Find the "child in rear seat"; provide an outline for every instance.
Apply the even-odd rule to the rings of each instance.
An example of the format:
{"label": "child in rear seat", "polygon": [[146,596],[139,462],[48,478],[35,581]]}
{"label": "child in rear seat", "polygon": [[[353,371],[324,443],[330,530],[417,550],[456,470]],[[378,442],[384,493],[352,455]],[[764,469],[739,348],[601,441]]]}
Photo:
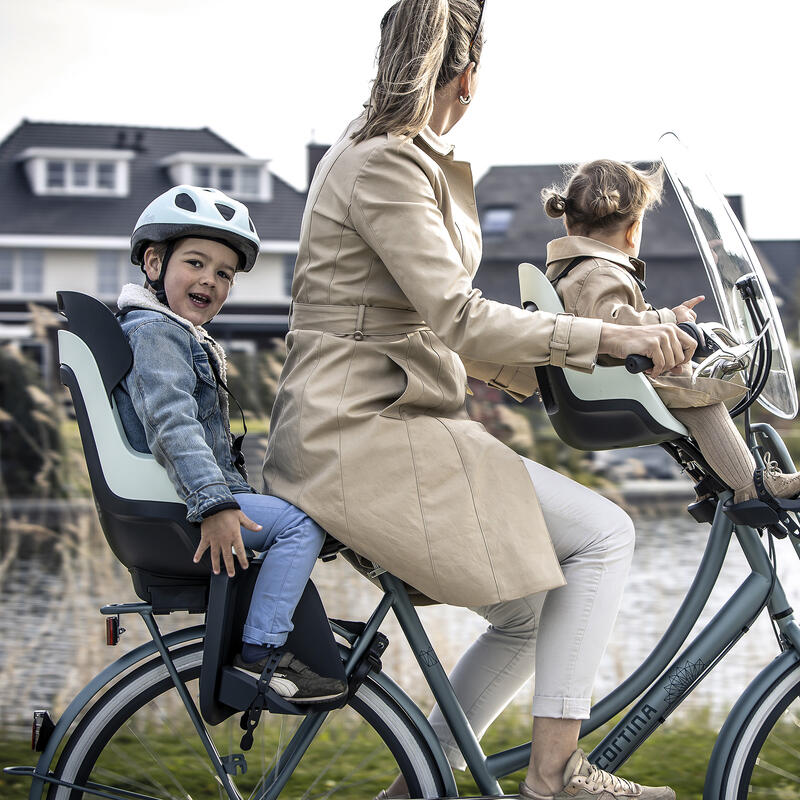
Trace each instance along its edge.
{"label": "child in rear seat", "polygon": [[146,276],[145,287],[127,283],[119,297],[120,322],[133,351],[133,367],[114,395],[130,445],[141,452],[151,452],[167,471],[177,491],[187,506],[187,520],[200,523],[201,539],[194,557],[195,563],[209,549],[214,573],[220,572],[220,555],[229,575],[234,575],[234,550],[242,568],[247,566],[245,547],[266,552],[244,628],[242,651],[235,657],[234,666],[259,675],[278,660],[269,687],[298,704],[335,700],[347,693],[346,682],[318,675],[283,648],[292,627],[291,619],[323,543],[326,533],[300,509],[278,498],[257,493],[246,481],[239,444],[231,445],[224,351],[202,328],[221,310],[237,271],[250,271],[259,253],[259,240],[245,205],[216,190],[177,185],[152,201],[141,215],[131,238],[131,262],[140,266]]}
{"label": "child in rear seat", "polygon": [[[644,172],[622,162],[599,159],[576,168],[564,188],[552,187],[541,192],[546,214],[552,218],[565,217],[566,236],[547,243],[547,274],[568,313],[618,324],[639,325],[696,320],[693,307],[705,298],[698,295],[672,309],[655,309],[644,300],[645,264],[638,257],[645,211],[660,200],[663,181],[662,171]],[[736,428],[723,402],[741,397],[744,388],[720,379],[700,378],[693,384],[690,364],[680,368],[681,373],[648,378],[673,415],[686,426],[708,462],[734,492],[734,503],[758,498],[753,476],[756,466],[751,453]],[[794,498],[800,493],[800,473],[783,474],[767,454],[764,488],[776,498]],[[608,365],[623,363],[602,355],[597,362]]]}

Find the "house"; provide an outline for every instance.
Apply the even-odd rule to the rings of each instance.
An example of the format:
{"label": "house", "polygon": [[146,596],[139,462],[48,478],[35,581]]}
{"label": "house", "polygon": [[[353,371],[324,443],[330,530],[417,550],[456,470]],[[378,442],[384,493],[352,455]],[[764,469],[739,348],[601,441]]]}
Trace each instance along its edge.
{"label": "house", "polygon": [[[215,337],[241,348],[255,348],[286,332],[291,276],[297,251],[305,195],[271,172],[268,160],[251,158],[208,128],[186,129],[22,121],[0,144],[0,338],[25,340],[36,322],[28,304],[55,310],[55,291],[69,289],[90,293],[113,306],[122,283],[143,280],[138,267],[131,266],[128,253],[130,233],[143,208],[156,196],[179,182],[215,187],[247,203],[261,240],[262,252],[252,272],[239,276],[223,312],[208,326]],[[311,144],[308,159],[312,170],[325,148]]]}
{"label": "house", "polygon": [[[540,195],[542,190],[554,184],[563,185],[565,167],[560,165],[493,166],[476,185],[476,197],[483,237],[483,260],[474,282],[487,297],[509,303],[519,304],[517,265],[526,261],[545,267],[547,241],[565,235],[562,221],[548,218],[543,211]],[[697,308],[701,319],[706,308],[713,313],[714,301],[699,252],[671,184],[666,180],[663,203],[648,213],[644,225],[641,256],[647,263],[647,299],[656,307],[672,307],[695,295],[706,294],[707,301]],[[800,264],[800,241],[782,242],[755,242],[754,247],[776,296],[782,300],[781,313],[786,330],[791,336],[797,328],[797,269]],[[736,196],[727,198],[734,212],[743,224],[742,198]]]}

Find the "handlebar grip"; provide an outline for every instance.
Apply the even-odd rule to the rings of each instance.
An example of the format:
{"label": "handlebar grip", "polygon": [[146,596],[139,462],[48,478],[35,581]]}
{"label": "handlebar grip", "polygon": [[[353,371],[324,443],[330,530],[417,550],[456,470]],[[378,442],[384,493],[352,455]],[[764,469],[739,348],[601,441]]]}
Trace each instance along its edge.
{"label": "handlebar grip", "polygon": [[[695,323],[688,321],[686,322],[678,323],[678,327],[695,339],[698,344],[695,355],[703,359],[717,349],[715,345],[709,341]],[[625,366],[628,371],[633,374],[640,373],[652,368],[653,364],[652,360],[646,356],[633,354],[626,357],[625,362]]]}
{"label": "handlebar grip", "polygon": [[633,354],[627,356],[625,360],[625,366],[628,371],[635,374],[643,372],[653,367],[653,362],[648,356]]}

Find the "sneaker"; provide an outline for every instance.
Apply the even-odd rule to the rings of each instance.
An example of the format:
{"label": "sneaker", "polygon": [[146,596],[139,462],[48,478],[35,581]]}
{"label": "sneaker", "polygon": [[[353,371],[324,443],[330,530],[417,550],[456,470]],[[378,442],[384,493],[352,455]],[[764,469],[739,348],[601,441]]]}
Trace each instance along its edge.
{"label": "sneaker", "polygon": [[771,454],[767,452],[764,459],[765,464],[764,479],[764,485],[773,497],[783,499],[787,499],[796,498],[800,492],[800,473],[794,473],[790,474],[782,473],[776,461],[771,460]]}
{"label": "sneaker", "polygon": [[[269,687],[279,695],[296,703],[311,703],[332,701],[340,699],[348,693],[348,687],[346,682],[335,678],[320,676],[298,659],[291,652],[285,651],[282,656],[270,680]],[[267,657],[255,662],[245,662],[240,654],[236,654],[233,663],[235,668],[260,676],[266,664]]]}
{"label": "sneaker", "polygon": [[572,755],[567,763],[563,777],[565,785],[558,793],[543,795],[531,790],[523,780],[519,787],[519,797],[529,800],[675,800],[675,792],[668,787],[646,787],[604,771],[589,762],[582,750],[577,749]]}

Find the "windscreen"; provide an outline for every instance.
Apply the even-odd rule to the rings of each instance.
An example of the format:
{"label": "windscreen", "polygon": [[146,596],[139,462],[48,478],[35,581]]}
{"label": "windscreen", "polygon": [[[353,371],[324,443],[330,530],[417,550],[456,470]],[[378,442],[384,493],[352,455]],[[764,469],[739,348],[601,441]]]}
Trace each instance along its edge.
{"label": "windscreen", "polygon": [[757,402],[776,415],[788,419],[794,418],[798,410],[798,402],[789,349],[773,293],[748,237],[724,197],[716,189],[685,147],[673,133],[666,133],[659,141],[664,167],[678,197],[700,252],[723,324],[743,343],[757,334],[735,283],[741,278],[750,275],[755,277],[757,284],[757,301],[764,317],[770,320],[769,332],[772,350],[771,371]]}

